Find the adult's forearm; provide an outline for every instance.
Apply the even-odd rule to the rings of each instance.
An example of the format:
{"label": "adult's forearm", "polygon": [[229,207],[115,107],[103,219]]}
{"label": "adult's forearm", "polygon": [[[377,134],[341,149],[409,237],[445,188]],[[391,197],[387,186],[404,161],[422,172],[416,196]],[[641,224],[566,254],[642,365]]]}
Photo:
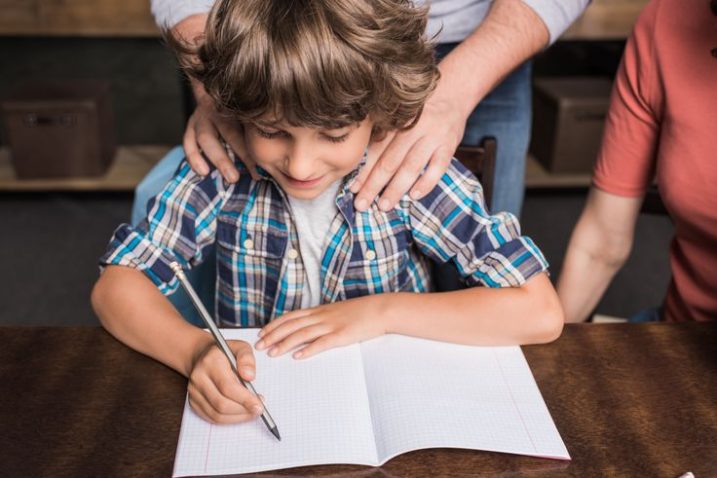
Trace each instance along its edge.
{"label": "adult's forearm", "polygon": [[92,293],[92,305],[104,327],[116,338],[130,347],[161,362],[186,376],[191,369],[191,363],[198,345],[211,342],[211,337],[202,330],[187,323],[144,274],[136,270],[120,266],[108,266],[101,276]]}
{"label": "adult's forearm", "polygon": [[[191,46],[195,46],[200,42],[204,32],[208,15],[206,14],[196,14],[183,19],[171,28],[170,32],[173,37]],[[189,79],[196,101],[201,102],[207,100],[207,94],[202,84],[195,79],[190,77]],[[192,64],[196,58],[191,58],[184,60]]]}
{"label": "adult's forearm", "polygon": [[570,243],[563,265],[562,271],[557,286],[557,291],[564,309],[566,322],[581,322],[586,321],[601,299],[618,270],[622,267],[624,260],[610,260],[601,253],[580,244],[580,239],[578,238]]}
{"label": "adult's forearm", "polygon": [[549,342],[557,338],[562,330],[563,316],[559,301],[546,274],[542,273],[532,278],[522,287],[497,289],[477,287],[451,292],[420,294],[402,293],[396,294],[386,303],[386,332],[470,345],[511,345]]}
{"label": "adult's forearm", "polygon": [[588,196],[585,208],[574,230],[570,240],[557,286],[558,294],[565,310],[567,322],[578,322],[586,320],[601,298],[614,276],[628,258],[632,245],[635,224],[642,200],[641,197],[622,197],[592,188]]}
{"label": "adult's forearm", "polygon": [[510,72],[548,44],[549,34],[546,26],[534,10],[519,0],[495,0],[487,17],[475,31],[442,60],[439,66],[442,75],[436,95],[451,95],[455,97],[454,104],[466,118],[479,102]]}

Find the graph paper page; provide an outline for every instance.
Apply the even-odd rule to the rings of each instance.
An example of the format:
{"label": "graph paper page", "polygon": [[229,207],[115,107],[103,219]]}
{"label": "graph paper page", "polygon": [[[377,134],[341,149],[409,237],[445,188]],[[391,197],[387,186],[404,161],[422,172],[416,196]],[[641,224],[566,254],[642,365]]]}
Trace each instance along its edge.
{"label": "graph paper page", "polygon": [[471,347],[394,335],[389,335],[361,344],[379,458],[381,464],[400,453],[423,448],[463,448],[565,459],[569,456],[538,389],[527,363],[519,347]]}
{"label": "graph paper page", "polygon": [[[260,420],[236,425],[211,425],[200,418],[185,404],[173,476],[221,475],[254,472],[307,465],[344,463],[377,465],[377,457],[359,345],[329,351],[305,360],[294,360],[290,354],[276,358],[270,358],[263,352],[256,352],[257,376],[253,383],[257,391],[265,397],[266,404],[280,431],[282,439],[279,443]],[[252,344],[257,340],[257,329],[223,329],[224,338],[245,340]]]}

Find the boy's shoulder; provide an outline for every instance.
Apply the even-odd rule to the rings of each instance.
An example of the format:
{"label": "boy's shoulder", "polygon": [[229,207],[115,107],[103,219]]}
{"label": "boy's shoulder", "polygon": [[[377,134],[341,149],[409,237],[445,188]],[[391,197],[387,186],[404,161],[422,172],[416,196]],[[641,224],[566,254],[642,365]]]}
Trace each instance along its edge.
{"label": "boy's shoulder", "polygon": [[451,161],[447,169],[439,180],[435,187],[421,200],[426,199],[431,202],[437,198],[450,194],[460,193],[460,195],[467,195],[472,196],[479,195],[482,199],[483,193],[481,183],[473,172],[464,165],[461,161],[454,157]]}

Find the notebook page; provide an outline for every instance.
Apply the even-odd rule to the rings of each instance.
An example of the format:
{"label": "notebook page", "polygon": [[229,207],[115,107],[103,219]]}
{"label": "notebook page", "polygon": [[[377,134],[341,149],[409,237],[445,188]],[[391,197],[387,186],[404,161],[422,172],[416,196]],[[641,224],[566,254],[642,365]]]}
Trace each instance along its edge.
{"label": "notebook page", "polygon": [[[257,377],[253,383],[257,391],[265,397],[266,405],[278,427],[282,438],[280,442],[269,432],[259,417],[251,423],[232,425],[211,425],[200,418],[185,404],[174,468],[173,477],[245,473],[307,465],[344,463],[377,465],[377,458],[359,345],[329,351],[305,360],[295,360],[288,355],[270,359],[265,352],[255,351],[257,366]],[[257,329],[228,329],[222,331],[226,339],[242,339],[254,344],[257,339]]]}
{"label": "notebook page", "polygon": [[565,459],[569,456],[542,398],[520,347],[471,347],[394,335],[389,335],[362,344],[365,371],[379,457],[382,464],[398,454],[417,449],[442,447],[475,449]]}

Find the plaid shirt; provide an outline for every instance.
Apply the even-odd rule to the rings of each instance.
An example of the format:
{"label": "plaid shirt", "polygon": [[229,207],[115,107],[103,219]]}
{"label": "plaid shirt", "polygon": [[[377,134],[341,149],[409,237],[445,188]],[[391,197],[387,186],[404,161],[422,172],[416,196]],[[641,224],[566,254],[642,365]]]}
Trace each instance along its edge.
{"label": "plaid shirt", "polygon": [[[204,261],[211,245],[216,244],[217,276],[215,306],[216,316],[223,324],[258,327],[288,311],[300,308],[304,272],[296,229],[285,194],[273,179],[260,169],[260,180],[253,180],[240,162],[236,163],[242,173],[237,184],[225,184],[217,170],[204,177],[196,175],[185,160],[179,167],[174,177],[148,205],[148,217],[135,228],[124,223],[117,229],[100,263],[128,266],[142,271],[166,294],[171,294],[179,285],[169,265],[175,260],[184,267],[191,267]],[[328,303],[377,293],[403,291],[426,292],[431,290],[430,260],[440,263],[452,261],[468,284],[495,287],[521,286],[528,278],[548,268],[544,257],[529,238],[521,235],[515,216],[505,213],[490,216],[486,210],[480,183],[462,164],[455,159],[432,192],[419,201],[406,195],[394,209],[383,213],[375,204],[366,212],[356,212],[348,185],[357,171],[344,178],[335,201],[338,211],[331,224],[321,264],[321,303]]]}

